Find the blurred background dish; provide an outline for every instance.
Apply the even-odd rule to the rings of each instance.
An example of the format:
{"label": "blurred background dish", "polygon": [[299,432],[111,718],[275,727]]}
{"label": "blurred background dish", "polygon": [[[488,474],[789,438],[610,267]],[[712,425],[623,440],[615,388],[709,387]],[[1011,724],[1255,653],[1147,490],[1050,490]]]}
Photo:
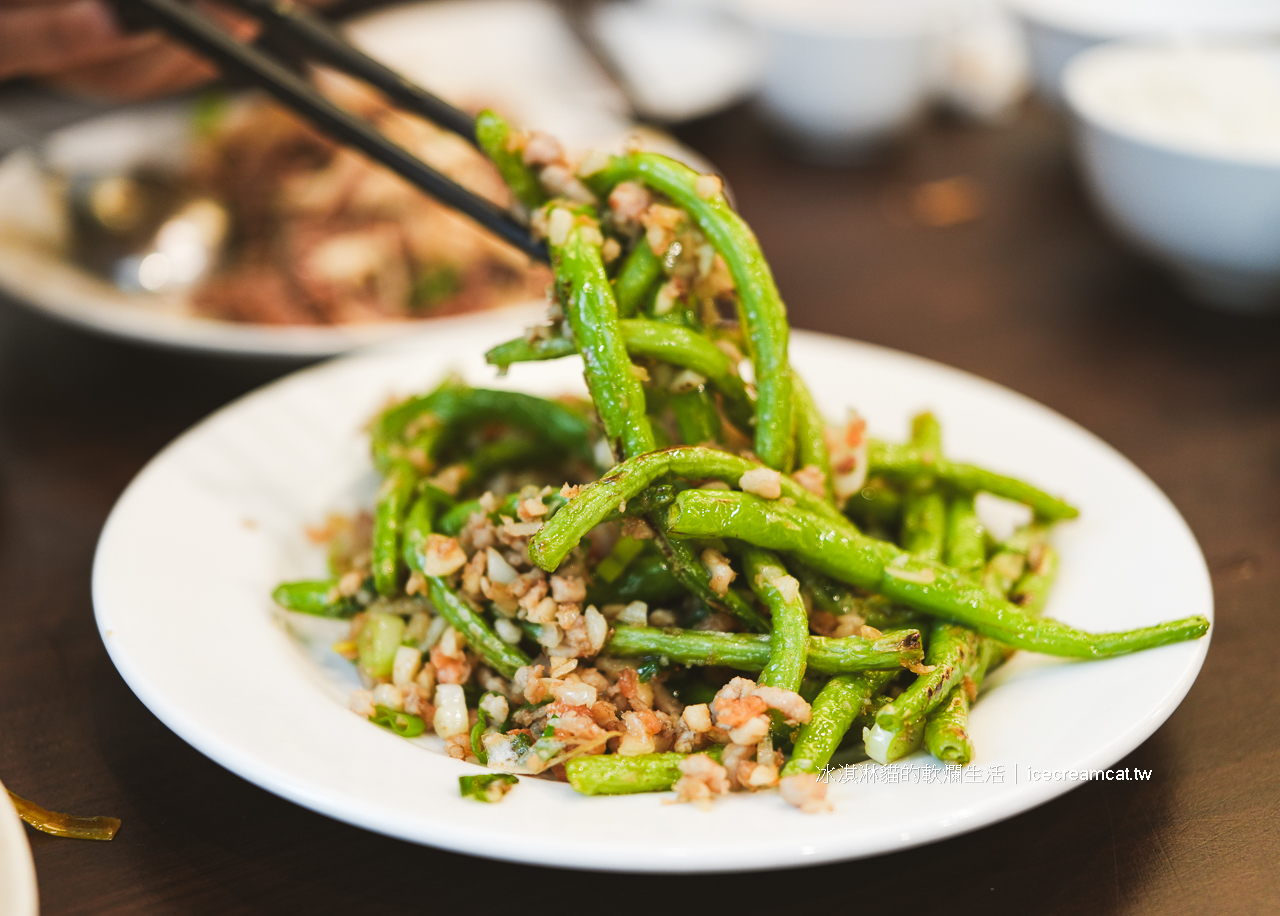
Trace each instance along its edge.
{"label": "blurred background dish", "polygon": [[748,27],[726,15],[717,4],[676,0],[636,0],[632,2],[609,2],[597,4],[589,13],[587,26],[602,54],[615,71],[637,113],[648,120],[674,124],[705,115],[738,101],[753,91],[758,82],[762,63],[760,42]]}
{"label": "blurred background dish", "polygon": [[1081,165],[1097,205],[1123,235],[1176,270],[1201,300],[1225,308],[1258,309],[1280,304],[1280,45],[1122,42],[1085,51],[1068,65],[1064,80],[1065,96],[1077,120],[1077,147]]}
{"label": "blurred background dish", "polygon": [[1075,55],[1092,46],[1110,40],[1167,36],[1227,38],[1256,37],[1262,35],[1280,36],[1280,4],[1272,0],[1009,0],[1024,25],[1029,43],[1036,89],[1048,100],[1059,105],[1064,103],[1062,81],[1065,67]]}
{"label": "blurred background dish", "polygon": [[[147,342],[226,353],[298,357],[325,356],[394,336],[419,319],[542,300],[549,273],[358,154],[335,146],[298,119],[259,97],[212,93],[191,101],[127,107],[59,130],[41,146],[12,153],[0,165],[0,282],[16,298],[82,326]],[[388,8],[346,26],[353,43],[456,104],[474,110],[491,105],[529,128],[554,133],[574,153],[597,147],[620,149],[628,139],[708,168],[704,162],[658,131],[633,127],[626,98],[580,44],[555,6],[538,0],[456,0]],[[489,163],[466,143],[416,118],[401,114],[341,77],[321,71],[317,83],[329,95],[459,182],[503,204],[507,193]]]}
{"label": "blurred background dish", "polygon": [[839,4],[822,0],[739,0],[734,8],[763,37],[764,63],[758,101],[762,113],[808,157],[833,162],[856,158],[898,134],[921,114],[929,93],[930,44],[934,22],[925,0],[850,0]]}

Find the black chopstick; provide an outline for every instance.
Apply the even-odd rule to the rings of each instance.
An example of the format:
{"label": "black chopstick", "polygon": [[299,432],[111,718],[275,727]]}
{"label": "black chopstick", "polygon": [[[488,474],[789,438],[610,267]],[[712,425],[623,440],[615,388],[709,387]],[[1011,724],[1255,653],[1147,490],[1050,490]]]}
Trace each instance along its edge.
{"label": "black chopstick", "polygon": [[536,260],[549,261],[547,248],[505,210],[454,182],[372,128],[369,124],[333,104],[303,79],[262,52],[242,42],[180,0],[118,0],[130,11],[141,11],[147,19],[178,40],[265,91],[313,124],[316,128],[338,142],[355,147],[445,204],[467,215],[488,230]]}
{"label": "black chopstick", "polygon": [[419,115],[475,144],[475,119],[355,48],[318,16],[288,0],[230,0],[233,5],[263,20],[269,28],[297,43],[303,52],[312,54],[334,67],[359,78],[382,91],[397,105]]}

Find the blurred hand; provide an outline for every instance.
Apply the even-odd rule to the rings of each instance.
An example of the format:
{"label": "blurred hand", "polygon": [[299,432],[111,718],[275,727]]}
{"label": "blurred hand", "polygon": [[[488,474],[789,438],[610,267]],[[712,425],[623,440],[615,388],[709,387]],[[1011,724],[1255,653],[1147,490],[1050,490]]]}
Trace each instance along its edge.
{"label": "blurred hand", "polygon": [[[0,0],[0,80],[18,77],[35,77],[64,90],[110,100],[135,100],[178,92],[208,81],[217,74],[216,68],[158,32],[126,33],[117,24],[113,10],[101,0]],[[201,2],[199,8],[242,39],[252,38],[256,27],[250,19]]]}

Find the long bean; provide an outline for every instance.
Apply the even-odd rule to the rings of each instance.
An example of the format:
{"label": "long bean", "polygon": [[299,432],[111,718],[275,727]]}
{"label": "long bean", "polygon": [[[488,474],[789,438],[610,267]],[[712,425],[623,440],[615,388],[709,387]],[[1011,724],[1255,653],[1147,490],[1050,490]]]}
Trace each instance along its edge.
{"label": "long bean", "polygon": [[[770,663],[771,637],[763,634],[738,634],[670,628],[630,627],[621,626],[616,628],[602,653],[625,657],[664,656],[678,663],[692,665],[718,665],[750,672],[760,672]],[[924,655],[919,630],[888,631],[875,639],[856,637],[832,638],[809,636],[806,657],[807,671],[828,675],[883,668],[896,670],[902,665],[917,661]]]}
{"label": "long bean", "polygon": [[798,373],[793,370],[792,375],[796,433],[796,465],[801,468],[814,466],[823,474],[823,488],[827,500],[834,501],[833,479],[830,458],[825,436],[826,424],[809,390]]}
{"label": "long bean", "polygon": [[984,639],[966,682],[955,685],[943,703],[925,718],[924,745],[934,757],[944,762],[965,765],[971,762],[974,754],[973,743],[968,731],[968,718],[971,702],[971,692],[975,695],[989,669],[1001,659],[1004,649],[993,641]]}
{"label": "long bean", "polygon": [[481,148],[497,168],[503,180],[518,200],[527,208],[531,210],[541,205],[547,197],[538,178],[530,168],[524,164],[521,150],[514,146],[515,132],[503,118],[491,110],[481,110],[476,119],[476,137]]}
{"label": "long bean", "polygon": [[[612,795],[662,791],[669,789],[681,777],[680,764],[688,755],[679,753],[666,753],[626,756],[603,754],[575,757],[565,763],[565,773],[570,785],[584,795]],[[721,746],[714,746],[706,752],[719,763],[722,750]]]}
{"label": "long bean", "polygon": [[1044,521],[1055,521],[1075,518],[1079,511],[1061,499],[1050,495],[1023,481],[995,473],[972,465],[954,462],[941,456],[929,456],[910,445],[891,445],[871,439],[868,452],[869,473],[908,479],[931,475],[944,482],[954,489],[970,493],[984,491],[1028,505]]}
{"label": "long bean", "polygon": [[958,494],[947,507],[946,533],[944,559],[946,564],[968,578],[975,579],[980,577],[986,562],[985,529],[975,512],[973,498],[971,494]]}
{"label": "long bean", "polygon": [[603,169],[585,180],[600,194],[624,180],[637,180],[666,195],[678,206],[684,209],[724,260],[737,289],[739,310],[754,364],[758,392],[755,453],[764,464],[784,472],[790,470],[794,454],[792,380],[787,357],[788,331],[785,308],[770,270],[753,232],[719,192],[703,198],[698,191],[700,176],[690,168],[667,157],[651,153],[634,153],[615,158]]}
{"label": "long bean", "polygon": [[[770,653],[768,661],[757,680],[761,684],[797,691],[804,677],[809,636],[808,614],[800,593],[798,581],[789,575],[775,554],[759,548],[747,547],[742,553],[746,576],[753,590],[770,611],[771,619]],[[782,580],[789,580],[790,595],[782,592],[789,584]]]}
{"label": "long bean", "polygon": [[614,282],[618,313],[620,318],[632,318],[648,293],[652,290],[662,273],[662,259],[652,251],[651,247],[641,238],[633,246],[626,258]]}
{"label": "long bean", "polygon": [[[714,479],[736,486],[743,474],[761,467],[757,463],[730,453],[694,446],[681,446],[643,455],[622,462],[601,479],[583,487],[577,496],[552,516],[529,543],[530,558],[544,570],[553,571],[586,533],[627,502],[637,497],[655,481],[667,475],[695,480]],[[783,474],[780,483],[782,495],[795,501],[797,505],[821,515],[846,527],[851,527],[835,508]]]}
{"label": "long bean", "polygon": [[699,538],[732,537],[780,552],[797,554],[807,563],[838,580],[876,592],[928,614],[956,621],[1010,646],[1053,655],[1088,658],[1108,657],[1201,637],[1209,628],[1208,620],[1200,615],[1126,631],[1096,634],[1080,631],[1053,619],[1031,617],[1015,605],[998,598],[944,566],[910,556],[893,545],[863,536],[850,526],[834,527],[816,515],[747,494],[722,491],[688,490],[680,494],[668,510],[667,525],[674,535]]}
{"label": "long bean", "polygon": [[[598,242],[588,240],[583,225],[575,223],[561,244],[553,237],[550,245],[560,298],[583,357],[585,381],[614,454],[630,457],[652,451],[655,447],[653,432],[645,410],[644,390],[629,358],[618,327],[618,315],[611,285],[604,268]],[[570,211],[558,209],[552,213],[552,220]]]}
{"label": "long bean", "polygon": [[666,556],[671,573],[688,592],[699,598],[714,609],[723,611],[733,616],[749,629],[758,633],[769,632],[770,624],[751,603],[731,587],[723,595],[712,589],[709,575],[699,558],[688,543],[668,537],[659,524],[658,544]]}
{"label": "long bean", "polygon": [[[710,340],[693,329],[642,318],[621,319],[618,324],[628,351],[632,356],[656,359],[700,374],[724,397],[726,413],[735,424],[746,431],[750,431],[754,418],[754,401],[731,359]],[[529,340],[523,337],[496,346],[485,354],[486,361],[502,368],[517,362],[556,359],[579,352],[576,343],[564,336]]]}
{"label": "long bean", "polygon": [[416,470],[405,462],[398,462],[392,467],[380,486],[376,502],[372,546],[372,571],[376,589],[380,595],[389,597],[395,595],[400,588],[402,523],[414,490],[421,478]]}
{"label": "long bean", "polygon": [[358,605],[351,599],[342,595],[337,579],[304,580],[282,583],[272,593],[273,600],[282,607],[288,610],[323,617],[339,618],[350,617],[358,611]]}
{"label": "long bean", "polygon": [[[491,667],[510,679],[519,668],[529,664],[530,660],[520,649],[505,642],[496,635],[486,622],[463,597],[455,592],[443,577],[425,576],[428,587],[428,597],[438,613],[465,638],[469,646]],[[423,572],[424,549],[431,525],[431,508],[427,497],[422,497],[409,511],[405,532],[406,562],[419,573]]]}
{"label": "long bean", "polygon": [[939,621],[932,626],[925,662],[932,670],[922,674],[898,697],[879,711],[876,717],[876,725],[888,731],[898,731],[910,720],[921,718],[938,705],[951,689],[969,675],[979,654],[980,637],[967,627]]}
{"label": "long bean", "polygon": [[591,422],[587,417],[562,403],[518,392],[471,387],[452,379],[427,394],[409,398],[387,409],[375,419],[370,433],[375,465],[385,474],[393,463],[402,459],[396,449],[406,447],[405,431],[420,426],[427,430],[449,427],[502,423],[521,429],[550,443],[565,453],[584,460],[591,460]]}
{"label": "long bean", "polygon": [[[935,478],[929,474],[909,482],[904,500],[901,539],[902,547],[908,552],[928,560],[940,560],[945,541],[947,516],[945,497],[937,488]],[[930,465],[941,455],[941,430],[935,415],[925,412],[912,419],[912,445]]]}
{"label": "long bean", "polygon": [[781,772],[783,777],[801,773],[819,773],[825,768],[855,719],[867,709],[873,697],[896,673],[889,670],[834,676],[829,680],[812,703],[810,721],[801,728],[791,756]]}

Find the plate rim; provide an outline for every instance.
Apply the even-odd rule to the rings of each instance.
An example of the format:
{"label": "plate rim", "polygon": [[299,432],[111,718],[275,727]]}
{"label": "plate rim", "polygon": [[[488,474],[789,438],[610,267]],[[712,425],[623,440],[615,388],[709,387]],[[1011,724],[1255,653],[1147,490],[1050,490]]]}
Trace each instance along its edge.
{"label": "plate rim", "polygon": [[0,881],[0,911],[9,916],[38,916],[38,882],[33,858],[24,823],[19,816],[4,785],[0,783],[0,863],[0,875],[13,881]]}
{"label": "plate rim", "polygon": [[[102,555],[126,500],[160,461],[208,424],[257,398],[268,397],[284,385],[303,384],[311,373],[323,373],[336,364],[377,359],[414,349],[414,338],[407,338],[294,372],[242,396],[215,411],[175,438],[143,467],[123,491],[105,524],[95,552],[92,588],[95,616],[108,653],[125,681],[144,704],[175,733],[206,756],[250,782],[306,808],[363,829],[441,849],[500,860],[575,870],[641,873],[728,873],[745,870],[780,869],[864,858],[915,847],[973,831],[1035,808],[1077,787],[1079,782],[1062,780],[1022,784],[996,798],[984,801],[981,811],[957,823],[913,823],[900,841],[882,840],[872,848],[829,842],[823,849],[763,847],[757,856],[731,849],[738,861],[712,864],[705,861],[683,862],[667,855],[640,863],[564,862],[567,853],[582,852],[590,857],[590,849],[559,841],[547,850],[497,843],[491,832],[443,821],[427,822],[412,835],[394,818],[359,810],[360,799],[344,798],[309,779],[299,781],[216,734],[201,734],[198,723],[186,721],[179,707],[151,689],[146,677],[111,637],[110,612],[103,599]],[[866,348],[905,362],[958,374],[1044,412],[1119,460],[1143,481],[1171,513],[1195,551],[1208,602],[1204,611],[1212,623],[1215,618],[1212,585],[1204,555],[1189,526],[1167,495],[1123,454],[1075,421],[1006,386],[931,359],[882,346],[816,332],[794,331],[794,336],[824,346]],[[1176,679],[1168,684],[1157,709],[1136,728],[1130,727],[1111,742],[1099,748],[1080,765],[1084,769],[1105,769],[1116,763],[1149,738],[1177,709],[1199,674],[1212,637],[1212,626]]]}

